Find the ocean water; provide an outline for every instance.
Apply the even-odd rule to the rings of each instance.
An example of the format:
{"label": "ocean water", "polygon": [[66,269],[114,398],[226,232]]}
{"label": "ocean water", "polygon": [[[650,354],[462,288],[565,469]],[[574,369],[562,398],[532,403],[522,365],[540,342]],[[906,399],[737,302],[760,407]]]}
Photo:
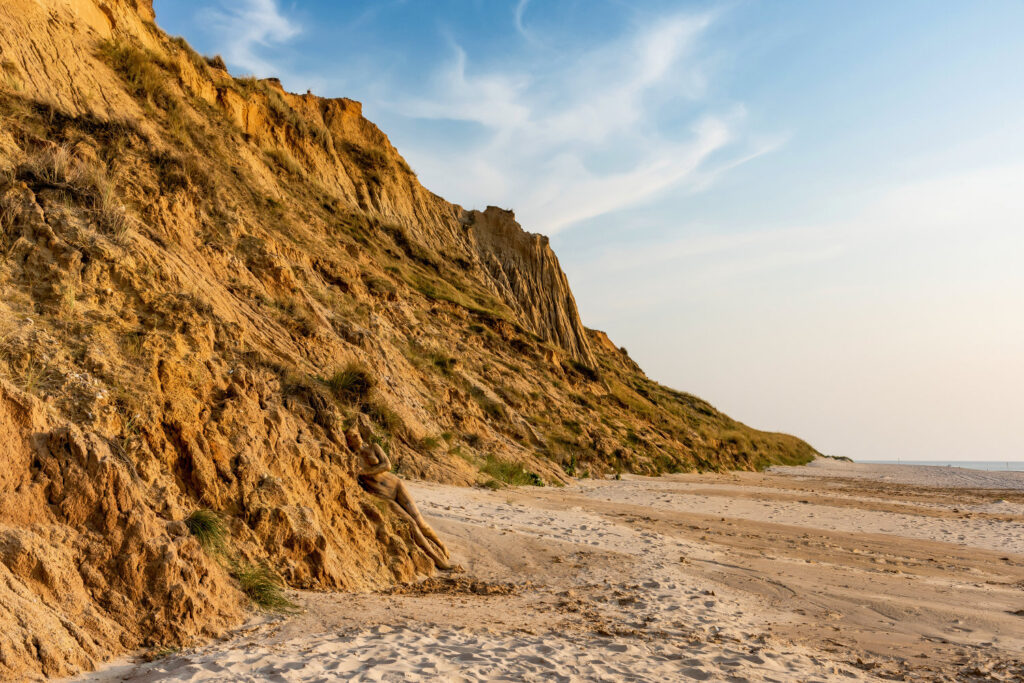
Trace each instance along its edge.
{"label": "ocean water", "polygon": [[858,460],[855,462],[866,464],[888,464],[959,467],[969,469],[989,471],[1013,471],[1024,472],[1024,461],[928,461],[906,460]]}

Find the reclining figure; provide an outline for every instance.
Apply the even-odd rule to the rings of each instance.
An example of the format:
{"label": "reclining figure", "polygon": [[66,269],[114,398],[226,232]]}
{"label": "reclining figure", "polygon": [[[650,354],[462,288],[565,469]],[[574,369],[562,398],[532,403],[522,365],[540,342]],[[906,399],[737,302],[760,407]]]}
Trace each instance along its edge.
{"label": "reclining figure", "polygon": [[395,513],[410,523],[414,539],[419,547],[432,559],[437,567],[444,570],[451,569],[450,557],[447,548],[421,515],[408,490],[400,478],[390,472],[392,465],[381,447],[373,441],[373,434],[367,416],[360,414],[356,424],[345,433],[347,444],[358,457],[358,480],[365,490],[386,500]]}

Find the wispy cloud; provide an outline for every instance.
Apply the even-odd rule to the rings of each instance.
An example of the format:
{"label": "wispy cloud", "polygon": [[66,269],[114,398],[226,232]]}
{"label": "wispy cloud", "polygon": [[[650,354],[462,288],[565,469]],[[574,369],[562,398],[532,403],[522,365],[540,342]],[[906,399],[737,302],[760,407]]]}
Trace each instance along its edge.
{"label": "wispy cloud", "polygon": [[223,55],[228,63],[262,76],[280,75],[279,69],[265,57],[266,49],[293,39],[301,33],[301,27],[293,20],[284,15],[274,0],[241,0],[237,2],[220,2],[218,6],[204,10],[201,16],[205,21],[214,26],[226,39],[223,44]]}
{"label": "wispy cloud", "polygon": [[467,55],[461,47],[454,45],[454,57],[449,64],[435,73],[432,80],[430,93],[404,100],[400,106],[403,112],[417,118],[453,120],[478,123],[498,131],[507,131],[517,129],[529,124],[531,110],[524,100],[531,81],[525,74],[497,73],[474,75],[467,74]]}
{"label": "wispy cloud", "polygon": [[524,15],[530,0],[519,0],[514,10],[513,18],[516,30],[522,37],[531,42],[535,39],[531,33],[526,29],[523,20]]}
{"label": "wispy cloud", "polygon": [[598,325],[630,311],[685,310],[696,301],[740,302],[747,310],[762,309],[784,300],[841,298],[855,291],[877,308],[882,300],[899,307],[901,299],[942,310],[942,297],[963,296],[980,290],[1008,302],[1005,310],[1015,310],[1024,304],[1024,277],[1014,265],[1024,251],[1024,234],[1016,228],[1024,209],[1024,197],[1017,190],[1024,181],[1024,165],[989,167],[888,187],[853,207],[845,219],[794,226],[762,226],[737,232],[701,225],[680,225],[676,237],[667,241],[662,235],[619,237],[613,244],[566,256],[565,264],[578,288],[588,293],[580,302]]}
{"label": "wispy cloud", "polygon": [[618,38],[594,47],[553,52],[541,49],[522,22],[529,0],[521,0],[515,7],[513,21],[516,31],[536,48],[512,68],[476,68],[464,49],[453,43],[451,60],[437,68],[420,93],[389,102],[394,112],[413,118],[464,122],[476,125],[486,133],[454,142],[458,148],[446,159],[405,146],[426,183],[453,199],[473,205],[498,202],[515,209],[526,228],[552,234],[587,219],[632,205],[671,188],[707,186],[720,172],[770,149],[773,145],[755,145],[743,136],[743,107],[729,104],[716,111],[702,103],[709,82],[700,54],[701,38],[715,19],[712,13],[663,16],[628,29]]}

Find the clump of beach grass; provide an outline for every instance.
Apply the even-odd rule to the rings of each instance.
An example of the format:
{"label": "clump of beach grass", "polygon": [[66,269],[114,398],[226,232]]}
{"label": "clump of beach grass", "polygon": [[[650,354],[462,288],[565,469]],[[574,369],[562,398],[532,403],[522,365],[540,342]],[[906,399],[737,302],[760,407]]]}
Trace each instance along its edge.
{"label": "clump of beach grass", "polygon": [[268,612],[288,612],[296,610],[297,606],[285,596],[282,583],[279,577],[264,565],[248,564],[241,564],[234,567],[232,574],[238,582],[240,588],[258,608]]}
{"label": "clump of beach grass", "polygon": [[195,510],[185,519],[185,523],[191,533],[208,553],[222,554],[225,550],[227,531],[224,521],[219,514],[212,510],[203,508]]}
{"label": "clump of beach grass", "polygon": [[501,460],[491,454],[487,454],[479,464],[479,468],[482,473],[489,475],[492,479],[484,483],[489,488],[497,488],[490,482],[499,482],[513,486],[544,486],[545,482],[538,474],[525,468],[518,463]]}
{"label": "clump of beach grass", "polygon": [[326,379],[325,383],[337,400],[347,403],[356,403],[365,399],[375,385],[375,381],[371,373],[363,364],[356,362],[350,362]]}

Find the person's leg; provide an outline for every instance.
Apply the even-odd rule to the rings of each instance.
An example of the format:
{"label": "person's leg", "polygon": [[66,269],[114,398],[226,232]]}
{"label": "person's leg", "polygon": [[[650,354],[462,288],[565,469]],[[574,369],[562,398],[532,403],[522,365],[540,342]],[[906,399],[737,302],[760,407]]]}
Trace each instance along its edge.
{"label": "person's leg", "polygon": [[451,565],[447,560],[430,541],[427,540],[421,532],[419,526],[409,513],[400,505],[393,501],[388,501],[393,511],[408,522],[415,541],[420,548],[432,559],[437,567],[444,570],[450,569]]}
{"label": "person's leg", "polygon": [[383,482],[374,477],[360,476],[359,480],[362,487],[370,493],[386,501],[392,510],[400,517],[409,523],[415,542],[427,553],[440,569],[450,569],[451,565],[448,559],[447,549],[438,541],[437,546],[423,535],[422,528],[426,528],[432,537],[437,537],[423,519],[415,505],[397,477],[391,477]]}
{"label": "person's leg", "polygon": [[408,491],[403,483],[399,483],[396,488],[396,494],[395,499],[398,504],[405,509],[414,520],[424,535],[436,544],[445,557],[451,557],[445,545],[422,516]]}

